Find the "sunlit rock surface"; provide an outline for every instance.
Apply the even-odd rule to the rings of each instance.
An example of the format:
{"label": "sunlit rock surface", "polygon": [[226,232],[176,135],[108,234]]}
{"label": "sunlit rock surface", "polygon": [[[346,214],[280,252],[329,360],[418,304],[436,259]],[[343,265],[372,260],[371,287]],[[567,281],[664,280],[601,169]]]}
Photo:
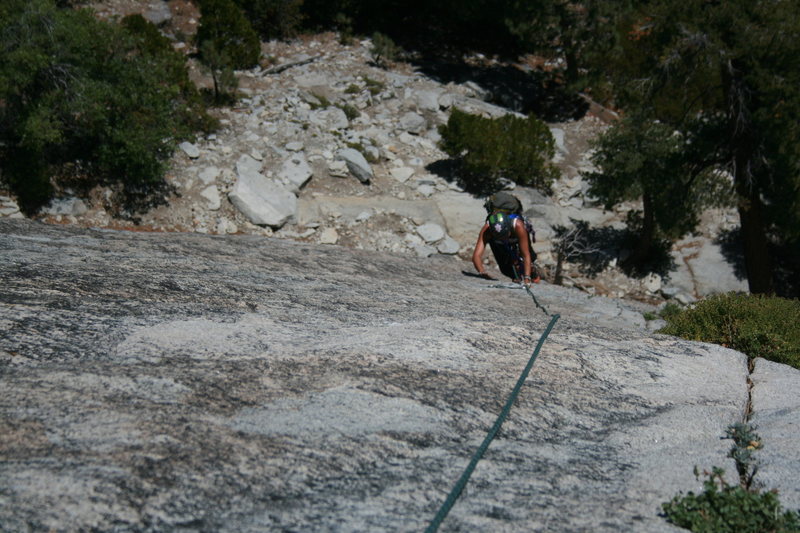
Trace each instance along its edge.
{"label": "sunlit rock surface", "polygon": [[[251,236],[116,232],[43,225],[24,220],[1,220],[0,225],[0,530],[220,531],[420,531],[426,527],[495,420],[549,320],[525,292],[461,274],[465,264],[453,258],[419,259]],[[692,467],[732,466],[725,457],[730,441],[720,440],[727,425],[741,420],[748,401],[747,368],[743,355],[712,345],[686,342],[646,332],[640,310],[628,304],[542,283],[533,287],[539,301],[549,312],[561,314],[505,424],[442,527],[442,531],[673,531],[660,515],[660,505],[681,490],[698,490]]]}

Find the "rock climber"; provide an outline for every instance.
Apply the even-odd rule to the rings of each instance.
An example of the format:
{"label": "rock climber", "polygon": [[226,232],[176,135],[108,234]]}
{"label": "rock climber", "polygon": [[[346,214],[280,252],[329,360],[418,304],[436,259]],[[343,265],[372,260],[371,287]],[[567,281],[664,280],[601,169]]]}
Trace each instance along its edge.
{"label": "rock climber", "polygon": [[533,283],[538,283],[540,278],[534,269],[533,263],[535,254],[532,249],[534,238],[533,229],[529,222],[522,214],[522,205],[518,198],[508,193],[500,192],[489,197],[484,206],[489,214],[479,234],[472,258],[473,263],[479,275],[487,279],[495,279],[486,272],[482,259],[487,243],[491,249],[500,271],[517,283],[523,283],[526,287]]}

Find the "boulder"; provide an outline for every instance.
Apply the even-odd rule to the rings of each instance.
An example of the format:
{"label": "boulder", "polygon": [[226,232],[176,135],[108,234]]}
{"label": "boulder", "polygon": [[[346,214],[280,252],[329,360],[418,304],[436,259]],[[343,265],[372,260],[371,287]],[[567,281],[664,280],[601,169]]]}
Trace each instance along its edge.
{"label": "boulder", "polygon": [[85,203],[81,199],[74,197],[67,197],[50,200],[52,201],[40,211],[42,214],[51,215],[81,216],[89,211]]}
{"label": "boulder", "polygon": [[156,2],[155,4],[151,3],[148,9],[141,14],[148,21],[157,26],[164,25],[172,19],[172,14],[169,5],[164,2]]}
{"label": "boulder", "polygon": [[350,148],[346,148],[337,152],[337,158],[344,161],[350,171],[357,179],[363,183],[368,184],[374,176],[371,167],[362,154],[357,150]]}
{"label": "boulder", "polygon": [[427,127],[427,123],[424,117],[414,112],[408,112],[400,117],[399,123],[399,127],[403,130],[414,133],[422,133]]}
{"label": "boulder", "polygon": [[390,175],[396,180],[404,184],[408,179],[414,175],[414,169],[407,167],[397,167],[390,170]]}
{"label": "boulder", "polygon": [[304,143],[300,141],[294,141],[287,143],[285,146],[286,150],[293,152],[298,152],[303,151],[304,147]]}
{"label": "boulder", "polygon": [[278,172],[277,177],[289,191],[296,193],[311,179],[313,173],[304,153],[299,152],[286,159]]}
{"label": "boulder", "polygon": [[456,241],[448,235],[445,235],[444,239],[439,242],[437,246],[437,251],[442,254],[449,255],[455,255],[460,251],[461,247],[457,241]]}
{"label": "boulder", "polygon": [[247,154],[242,154],[238,160],[236,164],[236,170],[237,174],[241,175],[243,173],[259,173],[262,168],[262,163],[253,158]]}
{"label": "boulder", "polygon": [[417,233],[426,243],[430,244],[438,242],[445,237],[445,232],[443,228],[437,224],[433,223],[425,223],[416,228]]}
{"label": "boulder", "polygon": [[423,111],[425,110],[430,111],[439,111],[439,98],[442,91],[438,90],[418,90],[414,95],[414,99],[417,105],[418,110]]}
{"label": "boulder", "polygon": [[312,111],[309,115],[308,121],[318,126],[325,131],[329,131],[345,129],[349,126],[349,122],[345,113],[341,109],[334,107],[329,107],[329,108]]}
{"label": "boulder", "polygon": [[199,178],[203,184],[208,185],[212,183],[220,176],[221,172],[219,168],[212,166],[203,169],[198,175]]}
{"label": "boulder", "polygon": [[206,187],[200,194],[207,201],[207,205],[208,209],[212,210],[216,210],[220,209],[221,205],[221,199],[219,191],[217,187],[213,185]]}
{"label": "boulder", "polygon": [[339,238],[339,234],[335,228],[330,227],[324,229],[321,233],[319,239],[320,244],[332,245],[337,243]]}
{"label": "boulder", "polygon": [[349,176],[349,170],[347,165],[345,161],[331,161],[328,165],[329,174],[334,177],[343,178]]}
{"label": "boulder", "polygon": [[200,154],[199,148],[194,144],[187,141],[185,141],[181,143],[180,142],[179,147],[189,158],[194,159],[199,158]]}
{"label": "boulder", "polygon": [[800,433],[800,370],[758,357],[754,362],[754,370],[751,376],[752,384],[752,413],[750,421],[762,439],[764,447],[754,455],[760,464],[756,480],[764,484],[764,490],[780,488],[779,497],[784,509],[800,510],[800,484],[797,480],[798,451],[797,438]]}
{"label": "boulder", "polygon": [[236,208],[253,224],[275,228],[279,228],[297,215],[297,199],[294,193],[277,183],[256,172],[245,171],[239,173],[235,186],[229,194],[229,198]]}

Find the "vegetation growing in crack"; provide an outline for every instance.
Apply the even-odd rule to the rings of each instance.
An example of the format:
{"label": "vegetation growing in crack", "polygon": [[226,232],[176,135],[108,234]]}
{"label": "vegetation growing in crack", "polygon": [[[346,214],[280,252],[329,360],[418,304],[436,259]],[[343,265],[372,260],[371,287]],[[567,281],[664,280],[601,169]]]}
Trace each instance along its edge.
{"label": "vegetation growing in crack", "polygon": [[[672,523],[698,533],[739,533],[800,532],[800,513],[782,509],[776,491],[761,491],[754,479],[759,468],[754,453],[762,448],[762,441],[749,424],[735,424],[726,430],[726,437],[735,441],[727,456],[735,461],[739,477],[738,483],[730,483],[724,476],[724,470],[714,466],[711,471],[704,471],[703,492],[696,494],[692,492],[678,494],[671,501],[661,504],[666,517]],[[699,479],[701,474],[695,466],[695,476]]]}

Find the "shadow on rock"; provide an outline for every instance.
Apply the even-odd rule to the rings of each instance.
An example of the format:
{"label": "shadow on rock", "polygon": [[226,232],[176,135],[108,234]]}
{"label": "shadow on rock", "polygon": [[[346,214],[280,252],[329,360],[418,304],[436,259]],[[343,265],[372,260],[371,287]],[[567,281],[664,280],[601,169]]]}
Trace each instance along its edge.
{"label": "shadow on rock", "polygon": [[743,249],[741,243],[741,235],[740,228],[734,228],[734,229],[722,231],[714,241],[720,248],[722,254],[725,259],[733,268],[733,272],[737,279],[741,280],[746,279],[747,276]]}
{"label": "shadow on rock", "polygon": [[458,159],[451,158],[435,161],[425,166],[425,169],[429,172],[440,177],[450,183],[455,183],[465,191],[477,197],[486,197],[502,189],[504,185],[500,180],[492,179],[489,177],[482,178],[468,177],[463,165]]}
{"label": "shadow on rock", "polygon": [[647,255],[635,262],[630,260],[630,251],[635,243],[636,236],[627,229],[616,229],[612,227],[590,227],[588,222],[573,220],[573,227],[560,226],[555,228],[557,243],[555,247],[559,262],[568,262],[578,265],[582,273],[591,278],[595,277],[611,265],[613,261],[620,259],[620,267],[628,277],[639,278],[655,272],[665,278],[676,266],[669,252],[670,248],[668,242],[659,242],[654,244]]}
{"label": "shadow on rock", "polygon": [[[773,262],[775,289],[778,296],[789,298],[800,298],[800,281],[797,276],[797,272],[800,272],[800,248],[796,243],[788,243],[778,244],[774,243],[769,243],[769,247]],[[718,245],[724,258],[733,268],[734,275],[740,280],[747,280],[747,274],[740,228],[733,229],[722,232],[713,242]]]}

